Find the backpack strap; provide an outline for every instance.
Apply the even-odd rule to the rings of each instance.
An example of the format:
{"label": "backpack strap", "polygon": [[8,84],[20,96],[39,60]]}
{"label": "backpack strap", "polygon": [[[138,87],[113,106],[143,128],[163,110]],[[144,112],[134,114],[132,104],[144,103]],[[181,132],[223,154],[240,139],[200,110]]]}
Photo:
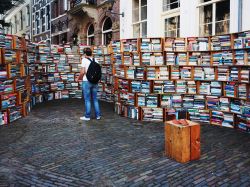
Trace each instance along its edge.
{"label": "backpack strap", "polygon": [[91,60],[90,58],[86,58],[92,63],[93,62],[95,62],[95,58],[94,58]]}

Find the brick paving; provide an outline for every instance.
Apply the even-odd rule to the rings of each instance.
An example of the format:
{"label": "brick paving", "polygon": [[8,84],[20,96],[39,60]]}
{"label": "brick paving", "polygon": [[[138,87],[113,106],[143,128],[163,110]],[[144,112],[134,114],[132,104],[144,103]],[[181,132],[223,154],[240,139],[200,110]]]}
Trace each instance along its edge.
{"label": "brick paving", "polygon": [[176,162],[164,156],[164,128],[163,123],[141,122],[121,117],[114,113],[112,104],[102,103],[102,109],[104,116],[100,121],[94,119],[88,122],[79,121],[79,117],[82,115],[83,105],[81,100],[58,100],[36,105],[28,116],[13,123],[9,126],[0,126],[0,186],[41,186],[46,187],[63,186],[183,186],[250,186],[250,135],[233,129],[202,125],[201,134],[202,155],[200,160],[182,164]]}

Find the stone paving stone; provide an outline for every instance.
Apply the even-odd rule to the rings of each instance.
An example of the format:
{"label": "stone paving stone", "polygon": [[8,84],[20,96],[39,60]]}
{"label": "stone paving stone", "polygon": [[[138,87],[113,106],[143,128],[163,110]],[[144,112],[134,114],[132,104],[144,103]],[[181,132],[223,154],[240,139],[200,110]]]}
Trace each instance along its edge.
{"label": "stone paving stone", "polygon": [[32,186],[95,186],[186,186],[249,186],[250,180],[250,135],[231,129],[205,125],[201,125],[201,159],[184,164],[179,163],[164,156],[164,123],[142,122],[121,117],[114,113],[112,104],[102,103],[101,108],[104,116],[101,121],[93,120],[88,122],[80,121],[79,117],[83,114],[83,101],[77,99],[69,100],[53,101],[36,105],[28,116],[19,120],[8,126],[0,126],[0,186]]}
{"label": "stone paving stone", "polygon": [[184,186],[191,185],[194,180],[192,179],[194,178],[188,178],[190,179],[186,179],[182,184]]}

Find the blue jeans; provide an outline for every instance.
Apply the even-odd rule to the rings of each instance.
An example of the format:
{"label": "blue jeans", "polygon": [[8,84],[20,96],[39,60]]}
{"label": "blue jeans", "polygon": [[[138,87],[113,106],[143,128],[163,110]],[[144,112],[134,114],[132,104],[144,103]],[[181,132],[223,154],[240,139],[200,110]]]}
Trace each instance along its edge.
{"label": "blue jeans", "polygon": [[85,116],[86,118],[90,118],[91,116],[91,96],[94,104],[95,114],[95,116],[96,118],[101,116],[100,110],[99,103],[97,98],[98,84],[93,84],[87,81],[83,81],[83,85],[82,86],[83,92],[85,103]]}

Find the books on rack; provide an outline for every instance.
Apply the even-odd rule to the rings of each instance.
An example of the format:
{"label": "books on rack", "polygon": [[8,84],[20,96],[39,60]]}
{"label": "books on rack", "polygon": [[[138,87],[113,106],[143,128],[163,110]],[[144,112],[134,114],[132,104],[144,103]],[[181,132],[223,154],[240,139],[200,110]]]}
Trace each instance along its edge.
{"label": "books on rack", "polygon": [[159,69],[156,74],[157,78],[160,80],[169,80],[169,68],[167,67],[159,67]]}
{"label": "books on rack", "polygon": [[163,109],[161,108],[156,108],[146,107],[142,107],[142,120],[145,121],[163,121]]}
{"label": "books on rack", "polygon": [[231,113],[223,113],[223,119],[222,126],[232,128],[234,128],[234,123],[235,123],[234,119],[234,115]]}
{"label": "books on rack", "polygon": [[184,51],[186,50],[186,41],[185,40],[187,39],[183,38],[175,38],[174,42],[173,43],[173,47],[174,51],[179,51],[177,52]]}
{"label": "books on rack", "polygon": [[171,95],[167,95],[163,94],[165,95],[161,95],[160,106],[163,108],[172,108],[172,96]]}
{"label": "books on rack", "polygon": [[0,114],[0,125],[4,125],[8,124],[8,116],[7,111],[1,111]]}
{"label": "books on rack", "polygon": [[208,51],[209,49],[209,38],[207,37],[189,37],[191,38],[187,38],[188,45],[187,50],[192,51]]}
{"label": "books on rack", "polygon": [[240,81],[245,83],[249,83],[250,81],[250,68],[241,68],[240,73]]}
{"label": "books on rack", "polygon": [[211,50],[230,50],[231,46],[231,35],[222,35],[220,36],[215,36],[211,37]]}
{"label": "books on rack", "polygon": [[176,57],[175,53],[171,52],[167,52],[166,55],[166,63],[165,61],[166,65],[175,65],[176,63]]}
{"label": "books on rack", "polygon": [[125,39],[127,40],[122,40],[122,42],[123,52],[127,52],[138,51],[138,43],[137,39]]}

